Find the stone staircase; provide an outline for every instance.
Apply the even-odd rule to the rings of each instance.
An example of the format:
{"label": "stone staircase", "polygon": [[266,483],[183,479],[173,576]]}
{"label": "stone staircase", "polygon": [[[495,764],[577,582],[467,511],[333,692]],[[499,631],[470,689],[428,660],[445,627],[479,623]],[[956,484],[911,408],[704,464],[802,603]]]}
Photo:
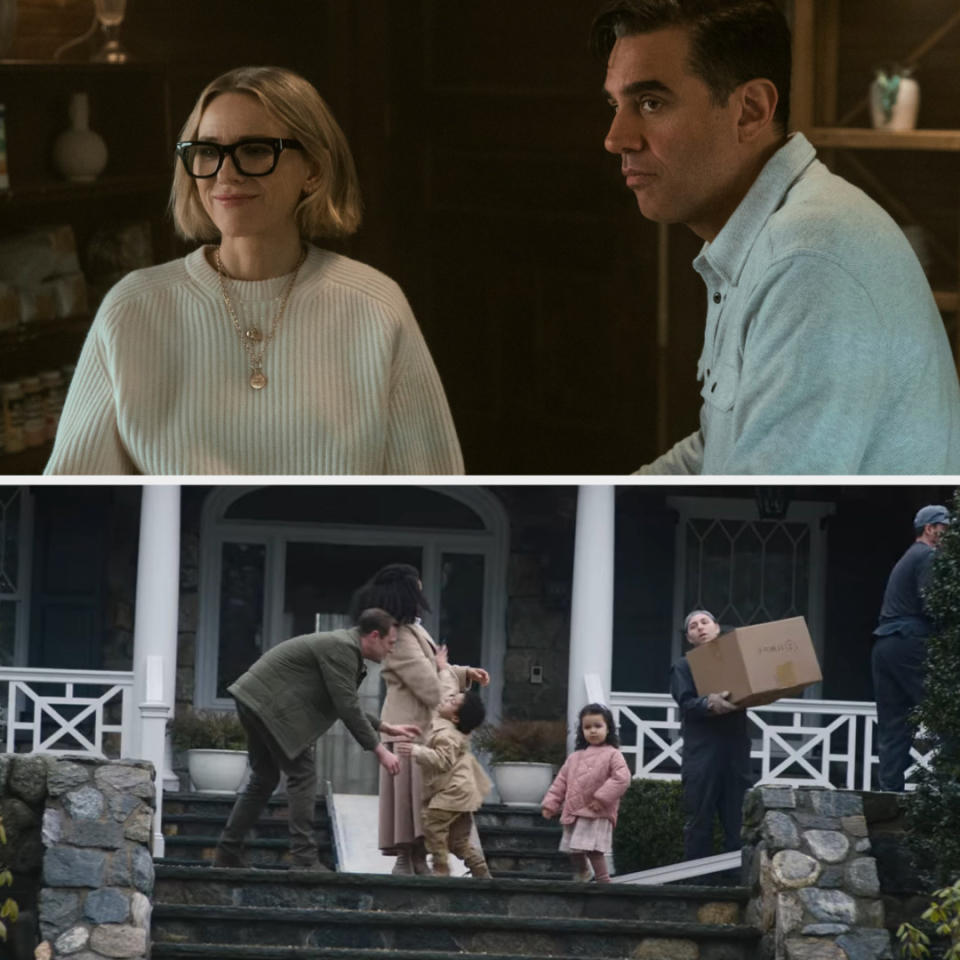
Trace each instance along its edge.
{"label": "stone staircase", "polygon": [[[491,880],[356,874],[316,874],[286,868],[286,810],[282,801],[271,801],[247,850],[260,869],[224,870],[207,865],[231,802],[190,794],[165,797],[166,857],[157,861],[152,930],[154,960],[313,958],[333,960],[518,960],[537,957],[570,960],[631,957],[640,960],[753,960],[759,940],[758,932],[743,921],[747,890],[737,887],[603,885],[572,883],[567,857],[557,852],[559,828],[540,819],[538,811],[488,805],[477,816],[481,839],[494,876]],[[322,859],[333,865],[329,823],[322,801],[316,811]]]}

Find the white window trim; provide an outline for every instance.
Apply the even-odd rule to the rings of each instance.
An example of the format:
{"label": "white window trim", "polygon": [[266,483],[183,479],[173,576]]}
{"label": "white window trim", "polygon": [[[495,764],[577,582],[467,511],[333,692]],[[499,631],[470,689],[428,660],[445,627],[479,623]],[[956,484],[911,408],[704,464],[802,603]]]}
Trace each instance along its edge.
{"label": "white window trim", "polygon": [[198,708],[232,708],[233,699],[216,697],[217,646],[222,545],[225,541],[265,544],[264,648],[282,640],[282,605],[275,600],[282,596],[285,574],[286,544],[291,542],[372,545],[418,546],[423,548],[422,572],[427,598],[433,610],[425,619],[425,626],[435,636],[440,597],[440,565],[442,553],[476,553],[484,557],[483,622],[480,665],[491,673],[491,684],[486,690],[487,712],[498,717],[502,706],[504,656],[506,647],[505,614],[506,581],[509,552],[509,519],[502,503],[489,491],[475,486],[426,486],[422,487],[467,505],[486,526],[481,530],[459,530],[452,528],[362,526],[291,521],[223,520],[223,515],[231,504],[260,486],[232,486],[215,489],[206,499],[202,509],[200,534],[198,610],[194,706]]}
{"label": "white window trim", "polygon": [[[782,522],[807,524],[810,540],[810,557],[807,624],[819,661],[823,663],[823,647],[826,579],[827,533],[821,521],[835,512],[836,506],[832,502],[799,500],[790,502]],[[686,568],[686,544],[685,529],[688,521],[694,519],[748,521],[761,520],[755,500],[744,498],[708,498],[667,496],[667,505],[678,512],[680,518],[675,529],[673,623],[681,625],[687,612],[684,608],[684,572]],[[681,639],[677,630],[671,630],[671,661],[677,659],[682,653]],[[822,694],[822,682],[806,688],[803,697],[818,699]]]}
{"label": "white window trim", "polygon": [[0,593],[0,599],[13,602],[15,606],[15,625],[13,649],[13,666],[25,667],[29,659],[29,635],[32,562],[33,556],[33,530],[34,498],[28,485],[18,487],[21,505],[20,526],[18,540],[18,552],[17,591]]}

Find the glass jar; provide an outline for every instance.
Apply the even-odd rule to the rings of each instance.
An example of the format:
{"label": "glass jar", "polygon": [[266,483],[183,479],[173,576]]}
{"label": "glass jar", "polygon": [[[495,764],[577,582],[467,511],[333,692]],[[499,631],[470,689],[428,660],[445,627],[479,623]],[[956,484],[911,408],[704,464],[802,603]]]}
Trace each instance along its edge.
{"label": "glass jar", "polygon": [[42,445],[46,439],[46,430],[44,404],[40,380],[38,376],[22,378],[21,385],[23,396],[23,437],[26,447],[34,447]]}
{"label": "glass jar", "polygon": [[18,453],[25,448],[23,433],[23,395],[20,383],[15,381],[0,384],[0,398],[2,398],[4,445],[6,454]]}
{"label": "glass jar", "polygon": [[65,391],[63,385],[63,378],[59,370],[47,370],[40,372],[39,376],[41,384],[44,406],[45,426],[45,435],[47,440],[54,440],[65,396]]}

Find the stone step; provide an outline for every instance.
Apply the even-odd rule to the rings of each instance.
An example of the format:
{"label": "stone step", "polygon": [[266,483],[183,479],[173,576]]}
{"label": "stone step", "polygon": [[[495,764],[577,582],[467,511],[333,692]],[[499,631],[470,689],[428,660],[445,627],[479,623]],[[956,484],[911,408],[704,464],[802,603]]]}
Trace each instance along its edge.
{"label": "stone step", "polygon": [[231,870],[209,867],[176,866],[160,862],[156,868],[154,902],[169,905],[350,909],[358,911],[459,914],[482,913],[502,916],[650,920],[699,923],[741,924],[748,891],[743,887],[647,886],[624,884],[587,884],[551,879],[530,880],[420,877],[397,877],[389,875],[323,874],[273,870]]}
{"label": "stone step", "polygon": [[153,913],[153,943],[256,944],[267,947],[299,946],[391,951],[444,952],[480,957],[493,952],[514,952],[529,957],[584,956],[619,958],[633,955],[643,941],[658,941],[666,954],[666,941],[684,940],[699,947],[698,956],[715,960],[750,960],[759,937],[754,929],[740,924],[716,925],[659,920],[601,919],[574,917],[508,916],[480,913],[429,913],[406,911],[361,911],[348,909],[191,905],[156,904]]}
{"label": "stone step", "polygon": [[[165,818],[169,815],[191,814],[196,815],[208,815],[219,818],[225,822],[233,807],[236,797],[218,794],[206,794],[194,792],[173,792],[163,794],[163,814]],[[286,796],[277,795],[270,798],[261,814],[261,819],[274,819],[285,822],[287,818],[287,805]],[[328,817],[325,797],[318,796],[315,807],[316,820],[326,820]]]}
{"label": "stone step", "polygon": [[[186,813],[168,814],[164,810],[163,825],[163,832],[166,837],[198,837],[217,838],[225,825],[226,818],[211,813]],[[260,839],[283,839],[289,836],[288,822],[286,817],[260,817],[249,837]],[[314,819],[314,830],[319,840],[329,841],[330,820],[324,816]]]}
{"label": "stone step", "polygon": [[[545,821],[536,808],[523,808],[499,804],[484,806],[476,815],[480,837],[491,871],[499,876],[518,878],[552,875],[570,877],[572,870],[568,857],[557,850],[563,830],[555,822]],[[165,794],[164,803],[163,830],[166,838],[165,862],[191,862],[212,861],[216,842],[233,804],[233,798],[216,795],[189,793]],[[260,867],[284,867],[289,861],[286,798],[279,796],[271,799],[249,837],[245,847],[249,863]],[[321,861],[330,867],[334,861],[330,823],[324,798],[318,798],[315,817],[315,827]]]}
{"label": "stone step", "polygon": [[[151,957],[155,960],[166,958],[173,960],[276,960],[462,960],[470,956],[461,952],[412,950],[401,950],[293,947],[289,946],[274,947],[239,945],[227,946],[220,944],[161,944],[153,945]],[[528,954],[484,953],[481,960],[528,960]],[[606,960],[596,956],[561,956],[555,954],[549,960]]]}

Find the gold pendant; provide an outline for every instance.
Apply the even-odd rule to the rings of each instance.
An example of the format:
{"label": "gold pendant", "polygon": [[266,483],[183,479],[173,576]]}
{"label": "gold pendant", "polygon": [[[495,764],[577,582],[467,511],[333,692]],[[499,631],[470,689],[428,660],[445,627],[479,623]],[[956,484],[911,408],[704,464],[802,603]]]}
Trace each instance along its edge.
{"label": "gold pendant", "polygon": [[264,388],[267,382],[267,378],[261,371],[257,370],[251,373],[249,380],[250,387],[255,390],[260,390]]}
{"label": "gold pendant", "polygon": [[250,328],[245,331],[245,337],[249,340],[255,342],[259,342],[262,340],[263,336],[260,330],[256,328]]}

